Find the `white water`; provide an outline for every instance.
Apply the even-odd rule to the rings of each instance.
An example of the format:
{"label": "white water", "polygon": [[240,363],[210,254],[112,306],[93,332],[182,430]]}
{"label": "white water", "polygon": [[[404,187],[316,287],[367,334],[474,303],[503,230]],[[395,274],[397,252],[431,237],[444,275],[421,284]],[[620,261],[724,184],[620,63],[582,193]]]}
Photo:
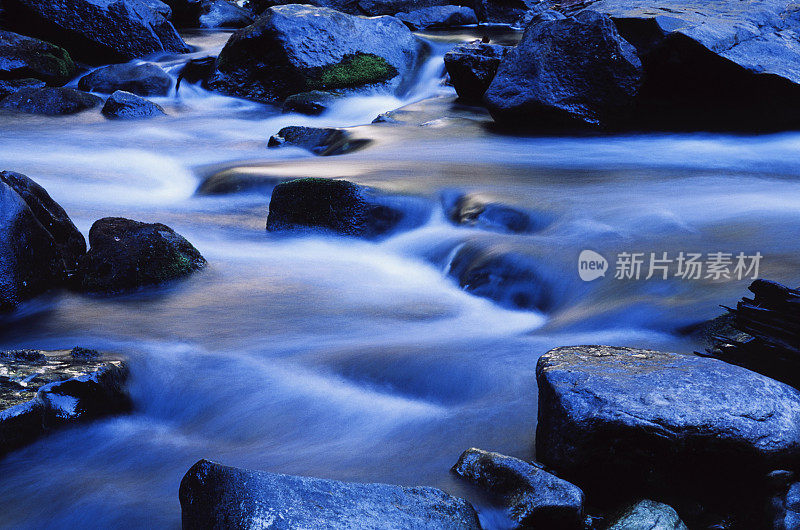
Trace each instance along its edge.
{"label": "white water", "polygon": [[[535,363],[539,355],[557,345],[599,343],[688,351],[700,347],[675,330],[714,315],[745,293],[747,282],[618,281],[608,278],[587,285],[578,280],[575,261],[580,250],[591,246],[609,255],[620,250],[763,252],[762,275],[797,284],[800,215],[799,134],[746,137],[710,135],[650,135],[604,138],[529,138],[501,136],[488,130],[480,112],[450,107],[449,99],[428,99],[416,107],[421,114],[447,112],[455,117],[436,126],[383,125],[358,130],[377,139],[373,147],[344,157],[318,158],[296,149],[266,150],[267,138],[285,125],[347,126],[368,124],[380,112],[453,91],[440,85],[442,42],[438,43],[416,89],[402,99],[386,96],[348,99],[320,118],[281,114],[272,108],[206,93],[197,87],[161,101],[171,116],[137,123],[110,122],[92,114],[69,118],[8,117],[0,142],[4,168],[24,172],[45,186],[86,234],[94,219],[112,214],[168,224],[191,240],[209,261],[209,268],[184,282],[130,296],[107,298],[60,294],[31,317],[0,329],[0,347],[64,348],[79,345],[123,353],[130,356],[135,413],[56,433],[0,461],[0,525],[21,528],[146,528],[179,526],[178,484],[184,472],[200,457],[257,469],[342,479],[439,486],[457,494],[472,495],[447,473],[462,450],[474,446],[531,458],[536,417]],[[423,227],[377,243],[321,237],[281,238],[264,233],[269,197],[254,194],[199,198],[194,193],[204,168],[256,164],[250,171],[287,176],[345,176],[361,183],[421,195],[435,201],[444,190],[475,190],[534,211],[552,221],[540,234],[511,236],[451,226],[440,213]],[[540,263],[547,283],[560,304],[552,314],[511,311],[461,291],[446,274],[448,260],[434,259],[470,242],[525,251]],[[225,41],[214,34],[203,36],[207,54]],[[486,509],[483,521],[498,520]]]}

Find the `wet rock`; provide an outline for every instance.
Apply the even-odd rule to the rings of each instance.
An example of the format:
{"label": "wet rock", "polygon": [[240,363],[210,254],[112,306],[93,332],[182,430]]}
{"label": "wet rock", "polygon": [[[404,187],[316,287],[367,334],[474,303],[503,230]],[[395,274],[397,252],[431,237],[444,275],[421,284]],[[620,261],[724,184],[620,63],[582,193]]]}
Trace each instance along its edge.
{"label": "wet rock", "polygon": [[448,267],[448,274],[456,280],[461,288],[475,295],[492,300],[502,306],[513,309],[545,311],[554,308],[554,302],[540,261],[535,257],[514,249],[507,249],[500,245],[486,245],[478,243],[467,243],[458,248],[454,253]]}
{"label": "wet rock", "polygon": [[540,3],[536,0],[475,0],[474,5],[474,9],[480,22],[511,24],[517,24],[531,9],[535,9]]}
{"label": "wet rock", "polygon": [[627,122],[642,79],[642,68],[634,47],[621,37],[610,19],[591,11],[583,11],[574,18],[542,22],[527,27],[520,43],[505,56],[485,96],[487,107],[498,123],[530,129],[601,127],[617,127]]}
{"label": "wet rock", "polygon": [[343,235],[370,238],[378,237],[403,229],[413,228],[426,222],[431,214],[430,204],[425,201],[408,197],[382,195],[374,190],[342,180],[308,178],[289,181],[276,186],[272,194],[266,230],[273,232],[284,231],[325,231]]}
{"label": "wet rock", "polygon": [[0,80],[0,100],[24,88],[31,89],[38,89],[46,86],[46,82],[36,79],[28,78],[26,79]]}
{"label": "wet rock", "polygon": [[459,3],[449,0],[358,0],[358,6],[361,12],[369,16],[390,15],[394,15],[398,13],[407,13],[415,10],[432,7],[439,7]]}
{"label": "wet rock", "polygon": [[402,12],[394,15],[401,20],[412,30],[417,30],[431,28],[442,28],[477,24],[477,19],[475,13],[471,8],[460,6],[433,6],[414,10],[407,13]]}
{"label": "wet rock", "polygon": [[194,84],[201,82],[205,86],[213,73],[215,68],[216,57],[210,56],[197,59],[193,59],[189,61],[180,69],[176,84],[176,92],[178,91],[182,82],[185,81]]}
{"label": "wet rock", "polygon": [[665,504],[656,502],[649,500],[642,500],[625,510],[620,517],[615,520],[608,528],[608,530],[688,530],[687,526],[682,521],[676,511],[671,507]]}
{"label": "wet rock", "polygon": [[169,20],[172,18],[172,10],[170,6],[160,0],[143,0],[144,3],[154,11],[158,13],[166,19]]}
{"label": "wet rock", "polygon": [[200,460],[187,473],[181,482],[179,495],[182,509],[183,528],[227,528],[232,530],[265,527],[280,529],[311,528],[357,528],[361,529],[406,528],[458,529],[480,529],[477,516],[470,504],[436,489],[427,487],[404,487],[382,484],[347,483],[331,480],[284,475],[228,467],[206,460]]}
{"label": "wet rock", "polygon": [[769,478],[770,482],[774,489],[774,493],[770,503],[769,512],[771,527],[775,530],[789,530],[800,528],[800,482],[795,481],[798,477],[794,471],[778,470],[770,473]]}
{"label": "wet rock", "polygon": [[208,83],[212,89],[231,95],[266,102],[281,102],[291,95],[314,90],[361,90],[376,89],[402,91],[412,79],[425,46],[398,20],[391,17],[367,18],[349,15],[331,9],[292,4],[269,8],[254,24],[235,33],[219,55],[216,65],[217,70]]}
{"label": "wet rock", "polygon": [[362,148],[369,144],[370,140],[353,138],[352,133],[344,129],[307,127],[299,126],[290,126],[282,129],[275,135],[271,137],[268,143],[268,147],[278,147],[286,145],[303,148],[319,156],[328,156],[345,154]]}
{"label": "wet rock", "polygon": [[89,350],[77,348],[71,352],[67,350],[53,351],[25,350],[0,352],[0,456],[25,445],[56,428],[70,424],[93,420],[107,415],[123,413],[130,410],[131,404],[125,385],[129,372],[123,361],[94,352],[91,356],[86,354]]}
{"label": "wet rock", "polygon": [[90,230],[89,237],[90,248],[82,262],[82,290],[96,293],[117,293],[131,291],[144,287],[159,284],[184,277],[204,267],[206,262],[197,250],[184,238],[165,225],[159,223],[149,224],[122,218],[104,218],[95,222]]}
{"label": "wet rock", "polygon": [[479,194],[456,194],[443,195],[443,205],[448,218],[455,224],[499,232],[512,233],[530,233],[544,228],[547,224],[546,220],[534,218],[530,213],[492,200]]}
{"label": "wet rock", "polygon": [[462,44],[446,53],[444,57],[445,66],[451,81],[459,96],[464,102],[475,104],[482,104],[484,94],[494,78],[500,63],[510,48],[505,46],[482,43],[480,40],[469,43]]}
{"label": "wet rock", "polygon": [[44,41],[16,34],[9,31],[0,30],[0,78],[7,82],[12,80],[35,79],[54,85],[60,85],[65,83],[74,75],[76,68],[68,52],[64,49]]}
{"label": "wet rock", "polygon": [[109,118],[120,119],[144,119],[166,115],[162,107],[148,100],[129,92],[118,90],[111,95],[107,100],[102,110],[103,115]]}
{"label": "wet rock", "polygon": [[254,19],[250,13],[233,2],[226,0],[168,0],[173,12],[173,21],[178,27],[195,28],[241,28],[252,23]]}
{"label": "wet rock", "polygon": [[282,109],[284,113],[294,112],[309,115],[319,115],[327,111],[334,102],[341,99],[342,95],[333,92],[311,91],[290,96],[284,101]]}
{"label": "wet rock", "polygon": [[66,48],[74,58],[94,64],[121,62],[160,52],[184,53],[189,49],[174,28],[163,15],[141,0],[74,0],[55,2],[48,0],[3,0],[5,26],[13,31],[38,37]]}
{"label": "wet rock", "polygon": [[[331,8],[344,13],[356,15],[362,15],[366,14],[358,7],[358,0],[309,0],[304,3],[314,6]],[[257,17],[270,7],[295,3],[297,3],[293,0],[250,0],[245,3],[246,8]]]}
{"label": "wet rock", "polygon": [[11,312],[22,303],[55,288],[63,287],[80,254],[85,251],[85,242],[64,211],[49,196],[46,191],[24,175],[4,171],[0,175],[0,209],[2,220],[0,234],[0,312]]}
{"label": "wet rock", "polygon": [[246,170],[234,169],[228,169],[212,174],[203,181],[196,191],[197,195],[223,195],[239,193],[263,193],[270,195],[275,186],[281,183],[296,179],[292,177],[285,177],[259,173],[252,173]]}
{"label": "wet rock", "polygon": [[97,107],[103,103],[103,98],[74,89],[61,87],[44,87],[42,88],[22,88],[0,101],[0,109],[33,114],[56,115],[64,115],[73,114]]}
{"label": "wet rock", "polygon": [[79,80],[78,87],[82,90],[110,94],[118,90],[129,92],[141,96],[168,96],[172,83],[172,79],[162,68],[155,64],[151,63],[130,64],[130,63],[107,66],[96,70],[84,76]]}
{"label": "wet rock", "polygon": [[536,465],[511,457],[474,448],[464,452],[452,469],[454,473],[494,495],[502,499],[511,520],[517,524],[516,528],[583,529],[583,492],[577,487],[555,476]]}
{"label": "wet rock", "polygon": [[536,368],[539,391],[539,416],[536,439],[536,457],[566,479],[580,486],[595,501],[617,501],[641,495],[665,500],[680,510],[681,505],[697,503],[717,513],[762,514],[765,505],[766,477],[769,472],[797,462],[800,451],[800,393],[789,386],[742,368],[704,357],[606,346],[580,346],[554,349],[541,357]]}
{"label": "wet rock", "polygon": [[[646,74],[636,111],[640,126],[659,129],[766,130],[797,127],[800,122],[800,109],[796,104],[800,90],[800,23],[795,4],[780,0],[755,1],[724,0],[709,2],[698,0],[602,0],[591,3],[591,9],[609,15],[615,22],[622,36],[638,48]],[[769,97],[753,97],[753,94],[769,94]]]}

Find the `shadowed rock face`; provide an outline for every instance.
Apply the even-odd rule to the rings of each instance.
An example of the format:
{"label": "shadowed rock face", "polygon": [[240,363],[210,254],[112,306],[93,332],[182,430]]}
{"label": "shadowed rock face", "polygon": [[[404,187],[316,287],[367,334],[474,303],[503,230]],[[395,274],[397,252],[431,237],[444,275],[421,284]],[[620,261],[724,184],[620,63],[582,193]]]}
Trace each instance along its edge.
{"label": "shadowed rock face", "polygon": [[148,100],[134,94],[123,91],[115,91],[107,100],[101,112],[107,117],[115,119],[144,119],[166,115],[162,107]]}
{"label": "shadowed rock face", "polygon": [[181,482],[180,495],[183,529],[227,528],[233,530],[266,527],[277,529],[318,528],[347,528],[369,530],[392,528],[459,529],[480,529],[478,518],[472,506],[463,500],[452,497],[437,489],[425,487],[404,487],[382,484],[363,484],[276,474],[260,471],[253,471],[224,466],[207,460],[201,460],[188,471]]}
{"label": "shadowed rock face", "polygon": [[254,24],[235,33],[221,52],[216,63],[216,72],[208,83],[211,88],[232,95],[267,102],[282,101],[290,95],[315,90],[359,89],[378,86],[400,91],[412,78],[424,47],[402,22],[392,17],[366,18],[349,15],[330,9],[294,4],[269,8]]}
{"label": "shadowed rock face", "polygon": [[268,147],[290,146],[299,147],[320,156],[328,156],[345,154],[366,147],[371,140],[354,138],[352,134],[345,129],[321,128],[298,126],[290,126],[282,129],[275,135],[271,137],[268,143]]}
{"label": "shadowed rock face", "polygon": [[17,79],[38,79],[47,83],[58,85],[67,82],[75,72],[76,68],[68,52],[62,48],[40,40],[20,35],[7,31],[0,30],[0,79],[6,80]]}
{"label": "shadowed rock face", "polygon": [[70,88],[60,87],[45,87],[41,88],[22,88],[4,99],[0,103],[0,109],[17,112],[54,116],[74,114],[97,107],[103,104],[103,99],[95,95]]}
{"label": "shadowed rock face", "polygon": [[62,208],[52,200],[45,190],[26,176],[11,172],[0,172],[0,273],[0,312],[10,312],[20,304],[49,290],[64,286],[71,271],[76,268],[78,258],[85,250],[85,241]]}
{"label": "shadowed rock face", "polygon": [[[728,512],[760,514],[765,506],[763,491],[765,478],[770,471],[795,465],[800,454],[800,392],[784,384],[739,367],[697,356],[603,346],[581,346],[554,349],[541,357],[536,368],[539,391],[539,417],[536,440],[537,459],[580,487],[596,500],[643,496],[663,498],[678,509],[687,499]],[[614,488],[609,488],[609,477],[613,477]]]}
{"label": "shadowed rock face", "polygon": [[460,99],[467,103],[481,104],[485,93],[495,76],[500,63],[510,48],[506,46],[487,44],[477,41],[460,45],[445,54],[444,62],[451,81]]}
{"label": "shadowed rock face", "polygon": [[636,112],[644,127],[668,129],[714,129],[757,130],[796,127],[800,120],[800,110],[795,103],[800,95],[800,20],[795,4],[780,0],[717,0],[712,2],[696,0],[601,0],[590,4],[590,9],[609,15],[615,22],[623,37],[637,47],[644,66],[645,80]]}
{"label": "shadowed rock face", "polygon": [[168,227],[160,223],[149,224],[122,218],[103,218],[94,223],[89,234],[90,249],[82,261],[81,271],[83,275],[82,287],[85,291],[99,293],[115,293],[131,291],[143,287],[163,283],[189,275],[205,266],[206,261],[188,241]]}
{"label": "shadowed rock face", "polygon": [[63,0],[56,2],[49,0],[3,0],[5,26],[10,29],[28,35],[32,35],[65,47],[75,58],[94,64],[121,62],[159,52],[170,52],[183,53],[188,51],[188,47],[163,15],[146,3],[139,0]]}
{"label": "shadowed rock face", "polygon": [[472,448],[463,453],[452,469],[455,474],[501,498],[509,513],[510,518],[518,524],[518,528],[577,529],[584,529],[583,510],[583,492],[577,487],[555,476],[536,465],[505,455]]}
{"label": "shadowed rock face", "polygon": [[124,386],[129,371],[121,360],[102,355],[95,351],[82,348],[76,348],[71,351],[53,351],[25,350],[0,352],[0,456],[33,441],[40,436],[57,427],[130,410],[131,403]]}
{"label": "shadowed rock face", "polygon": [[439,28],[477,24],[477,19],[474,11],[468,7],[458,6],[434,6],[430,7],[417,9],[407,12],[401,12],[394,15],[404,22],[410,29],[415,30],[430,28]]}
{"label": "shadowed rock face", "polygon": [[118,90],[123,90],[141,96],[168,96],[172,83],[172,79],[162,68],[153,63],[135,64],[126,63],[107,66],[94,71],[79,80],[78,86],[81,90],[98,92],[110,94]]}
{"label": "shadowed rock face", "polygon": [[485,102],[494,119],[501,124],[524,128],[616,127],[627,122],[641,82],[642,68],[634,47],[620,36],[613,22],[608,18],[592,11],[583,11],[575,18],[548,20],[533,24],[527,28],[520,43],[507,54],[500,64],[496,74],[485,94]]}

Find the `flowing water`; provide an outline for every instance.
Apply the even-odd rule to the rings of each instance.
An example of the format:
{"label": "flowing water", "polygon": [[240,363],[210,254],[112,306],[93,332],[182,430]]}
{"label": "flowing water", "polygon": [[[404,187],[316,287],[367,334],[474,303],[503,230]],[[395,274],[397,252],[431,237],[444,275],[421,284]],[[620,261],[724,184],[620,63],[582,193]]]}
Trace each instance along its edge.
{"label": "flowing water", "polygon": [[[193,86],[160,101],[171,117],[135,123],[106,121],[96,113],[58,118],[7,116],[0,143],[3,167],[34,177],[68,212],[85,235],[94,219],[112,215],[168,224],[192,242],[210,262],[207,269],[182,282],[121,297],[105,298],[63,293],[26,307],[24,315],[0,328],[0,347],[68,348],[78,344],[129,356],[134,413],[58,432],[0,460],[0,526],[34,528],[177,528],[180,524],[178,484],[185,471],[201,457],[236,466],[345,480],[432,485],[483,503],[447,473],[462,450],[474,446],[532,459],[537,410],[536,360],[544,351],[559,345],[598,343],[690,352],[702,347],[680,329],[719,314],[718,304],[732,304],[745,293],[749,281],[615,280],[612,274],[587,284],[578,278],[577,257],[582,249],[594,249],[612,261],[617,252],[762,252],[761,276],[796,284],[800,253],[800,136],[642,135],[603,137],[522,137],[499,134],[483,111],[454,105],[454,90],[442,85],[442,53],[455,41],[471,38],[467,33],[429,35],[433,52],[414,89],[403,98],[381,95],[346,99],[320,118],[281,114],[277,109],[211,94]],[[340,176],[392,192],[426,197],[433,204],[454,190],[478,192],[533,212],[546,226],[535,234],[511,235],[453,226],[437,208],[425,226],[375,242],[321,236],[281,237],[265,233],[269,194],[195,195],[203,176],[223,170],[278,176]],[[553,303],[548,313],[512,310],[465,292],[446,274],[453,251],[467,243],[491,253],[515,250],[534,260]],[[285,125],[361,126],[355,132],[376,140],[369,148],[346,156],[318,158],[295,148],[266,150],[267,138]],[[217,32],[191,35],[198,58],[221,48],[228,34]],[[408,104],[405,124],[367,125],[380,113]],[[502,528],[503,521],[482,507],[483,521]],[[165,57],[161,64],[174,70],[185,58]]]}

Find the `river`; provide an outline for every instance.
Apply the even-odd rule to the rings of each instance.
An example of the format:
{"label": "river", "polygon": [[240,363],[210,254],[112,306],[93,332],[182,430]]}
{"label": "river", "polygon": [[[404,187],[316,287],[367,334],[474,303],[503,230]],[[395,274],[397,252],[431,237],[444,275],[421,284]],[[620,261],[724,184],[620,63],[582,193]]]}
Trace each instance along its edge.
{"label": "river", "polygon": [[[734,304],[746,291],[748,280],[616,280],[612,272],[591,283],[578,278],[577,259],[582,249],[596,250],[613,262],[618,252],[762,253],[760,276],[796,285],[800,256],[800,134],[792,133],[758,136],[683,134],[565,137],[525,137],[500,134],[481,109],[454,106],[454,90],[442,84],[444,51],[473,32],[427,35],[433,50],[414,88],[402,98],[385,95],[345,99],[321,117],[305,117],[187,87],[177,96],[157,100],[171,116],[144,122],[109,122],[95,112],[72,117],[6,116],[0,146],[4,169],[25,173],[44,186],[67,211],[84,234],[99,217],[118,216],[169,225],[193,243],[210,262],[206,270],[171,286],[113,298],[62,293],[27,307],[25,315],[0,327],[0,348],[69,348],[78,345],[124,354],[130,359],[134,413],[58,432],[0,460],[0,525],[11,528],[179,528],[178,484],[188,468],[201,457],[241,467],[346,480],[436,486],[476,501],[488,527],[502,528],[504,522],[447,472],[464,449],[472,446],[532,459],[537,408],[536,359],[553,346],[576,344],[610,344],[689,352],[703,347],[681,329],[721,313],[718,304]],[[544,228],[532,234],[505,234],[454,226],[439,211],[423,226],[376,242],[320,236],[288,237],[265,233],[269,196],[260,192],[203,197],[194,193],[204,176],[224,170],[270,175],[340,177],[393,192],[425,197],[435,203],[454,190],[477,192],[535,213]],[[465,292],[447,274],[447,255],[464,243],[478,245],[487,252],[519,251],[536,262],[552,302],[548,312],[514,310]],[[369,148],[339,157],[315,157],[296,148],[266,149],[267,139],[285,125],[360,126],[356,132],[376,140]],[[188,34],[197,58],[219,50],[228,36],[224,31]],[[378,114],[408,104],[408,123],[368,125]],[[186,58],[163,57],[158,61],[172,71]],[[498,30],[497,39],[515,38]]]}

